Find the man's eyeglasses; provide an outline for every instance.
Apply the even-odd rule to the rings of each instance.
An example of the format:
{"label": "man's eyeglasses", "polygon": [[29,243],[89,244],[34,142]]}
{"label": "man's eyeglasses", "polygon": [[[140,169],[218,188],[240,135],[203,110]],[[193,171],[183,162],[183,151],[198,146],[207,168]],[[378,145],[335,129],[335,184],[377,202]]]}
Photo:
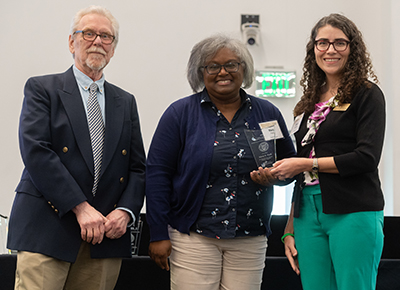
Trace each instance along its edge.
{"label": "man's eyeglasses", "polygon": [[330,45],[333,45],[334,49],[338,52],[342,52],[346,50],[350,41],[349,41],[342,39],[335,40],[334,42],[329,42],[329,41],[325,39],[315,40],[315,45],[316,49],[322,52],[329,50]]}
{"label": "man's eyeglasses", "polygon": [[233,73],[238,71],[239,69],[239,65],[242,63],[236,62],[230,62],[223,65],[217,64],[211,64],[206,66],[202,66],[201,68],[205,68],[208,74],[213,75],[219,74],[223,66],[226,72]]}
{"label": "man's eyeglasses", "polygon": [[87,41],[95,41],[95,39],[99,36],[102,43],[105,44],[110,44],[115,40],[115,36],[105,33],[98,34],[93,31],[89,30],[84,31],[82,30],[78,30],[74,32],[74,34],[78,33],[82,33],[83,39]]}

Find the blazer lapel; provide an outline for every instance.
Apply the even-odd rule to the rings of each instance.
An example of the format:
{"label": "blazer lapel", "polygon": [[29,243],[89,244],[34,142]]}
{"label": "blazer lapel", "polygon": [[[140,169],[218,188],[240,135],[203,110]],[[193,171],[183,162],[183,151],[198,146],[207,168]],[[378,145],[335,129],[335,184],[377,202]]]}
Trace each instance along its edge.
{"label": "blazer lapel", "polygon": [[82,102],[82,98],[71,67],[65,74],[64,82],[64,86],[62,90],[60,88],[59,92],[60,98],[63,104],[67,114],[73,131],[75,136],[76,141],[84,159],[90,171],[93,175],[93,160],[90,137],[89,130],[87,124],[87,119],[84,107]]}
{"label": "blazer lapel", "polygon": [[122,99],[110,85],[106,82],[104,83],[105,93],[105,125],[106,123],[105,138],[104,149],[101,174],[101,176],[110,162],[115,151],[122,131],[124,118],[124,109],[122,105]]}

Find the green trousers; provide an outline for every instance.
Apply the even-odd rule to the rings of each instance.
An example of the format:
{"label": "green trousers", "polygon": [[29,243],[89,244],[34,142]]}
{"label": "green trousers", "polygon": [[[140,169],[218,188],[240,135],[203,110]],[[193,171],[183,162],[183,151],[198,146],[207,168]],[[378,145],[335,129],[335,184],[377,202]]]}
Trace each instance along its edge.
{"label": "green trousers", "polygon": [[319,185],[304,187],[299,218],[294,218],[294,230],[300,270],[300,274],[303,290],[376,290],[376,281],[378,268],[383,247],[383,222],[384,216],[383,211],[359,212],[347,214],[324,214],[322,210],[321,190]]}

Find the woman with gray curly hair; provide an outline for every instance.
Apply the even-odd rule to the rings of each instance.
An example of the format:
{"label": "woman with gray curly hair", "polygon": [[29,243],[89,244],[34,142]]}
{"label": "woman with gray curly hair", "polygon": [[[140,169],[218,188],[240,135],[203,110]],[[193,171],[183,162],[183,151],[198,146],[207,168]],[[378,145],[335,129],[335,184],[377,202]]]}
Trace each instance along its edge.
{"label": "woman with gray curly hair", "polygon": [[215,54],[215,52],[223,48],[226,48],[233,52],[241,61],[243,68],[243,88],[250,88],[254,79],[254,66],[253,59],[247,48],[240,40],[229,37],[225,35],[220,35],[205,39],[194,46],[189,59],[187,67],[187,77],[190,85],[194,92],[198,92],[204,89],[203,69],[200,69],[207,60]]}
{"label": "woman with gray curly hair", "polygon": [[187,67],[187,78],[195,94],[172,103],[164,113],[159,122],[150,147],[146,170],[147,219],[150,229],[151,241],[148,253],[161,268],[169,270],[168,259],[170,255],[171,277],[171,289],[197,290],[226,289],[238,289],[255,290],[260,288],[263,273],[268,236],[271,232],[269,225],[273,200],[273,184],[278,181],[267,169],[260,172],[246,136],[246,132],[260,129],[260,124],[277,120],[284,137],[276,141],[276,152],[278,159],[295,156],[295,151],[282,116],[278,109],[269,102],[249,95],[242,88],[250,88],[254,77],[254,67],[252,58],[245,44],[238,40],[222,35],[217,35],[203,40],[193,47]]}

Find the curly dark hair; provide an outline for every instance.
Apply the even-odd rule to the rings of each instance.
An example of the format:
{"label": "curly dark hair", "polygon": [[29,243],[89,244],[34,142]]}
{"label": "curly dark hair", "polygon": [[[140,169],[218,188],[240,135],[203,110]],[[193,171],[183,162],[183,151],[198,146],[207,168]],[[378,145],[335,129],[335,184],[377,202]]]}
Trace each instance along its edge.
{"label": "curly dark hair", "polygon": [[326,75],[317,64],[315,56],[314,47],[315,40],[319,29],[327,25],[340,29],[346,35],[350,41],[350,53],[344,68],[343,74],[337,91],[340,104],[352,101],[354,93],[361,85],[366,84],[369,88],[371,84],[368,80],[370,77],[376,84],[378,80],[373,70],[372,63],[361,33],[353,22],[346,17],[340,14],[331,14],[318,21],[312,30],[309,41],[306,47],[306,55],[303,68],[303,75],[299,83],[303,88],[303,95],[295,107],[294,112],[295,117],[303,113],[309,114],[313,112],[315,104],[319,102],[320,95],[322,94],[322,87],[326,81]]}

